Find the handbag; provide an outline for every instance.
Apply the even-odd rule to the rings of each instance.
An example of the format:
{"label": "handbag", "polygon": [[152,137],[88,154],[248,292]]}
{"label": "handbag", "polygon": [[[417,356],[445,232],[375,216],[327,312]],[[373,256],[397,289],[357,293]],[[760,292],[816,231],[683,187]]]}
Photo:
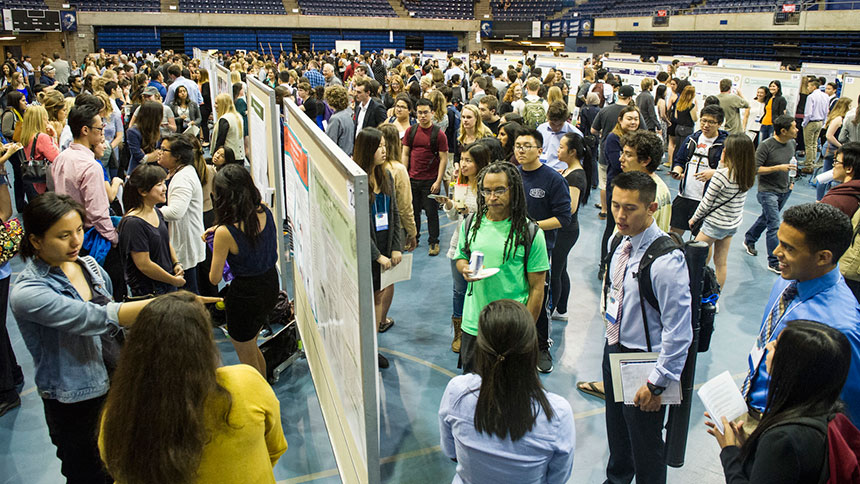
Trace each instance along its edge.
{"label": "handbag", "polygon": [[693,132],[693,126],[685,125],[680,125],[680,124],[675,127],[675,133],[679,138],[684,139],[691,135]]}
{"label": "handbag", "polygon": [[29,156],[27,156],[22,165],[22,180],[27,183],[47,183],[47,171],[49,166],[49,162],[43,159],[41,160],[36,159],[36,146],[39,134],[38,134],[33,138],[31,151]]}
{"label": "handbag", "polygon": [[690,227],[691,234],[696,237],[701,229],[706,218],[718,209],[727,203],[735,198],[742,191],[738,190],[733,196],[726,200],[721,203],[707,212],[701,217],[694,222]]}
{"label": "handbag", "polygon": [[14,218],[2,223],[2,228],[0,228],[0,264],[6,263],[10,260],[18,253],[23,236],[23,226],[18,218]]}

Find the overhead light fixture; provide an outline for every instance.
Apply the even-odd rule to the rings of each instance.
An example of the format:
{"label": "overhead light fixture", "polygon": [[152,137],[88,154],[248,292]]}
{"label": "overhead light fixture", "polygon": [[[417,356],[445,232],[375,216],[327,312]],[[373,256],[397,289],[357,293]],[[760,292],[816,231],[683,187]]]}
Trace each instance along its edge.
{"label": "overhead light fixture", "polygon": [[64,3],[63,5],[62,3],[62,8],[67,9],[71,8],[70,7],[70,4]]}
{"label": "overhead light fixture", "polygon": [[547,45],[550,47],[563,47],[564,45],[560,43],[556,42],[549,42]]}
{"label": "overhead light fixture", "polygon": [[297,8],[293,8],[292,11],[292,13],[296,13],[297,15],[299,13],[299,9]]}
{"label": "overhead light fixture", "polygon": [[171,10],[177,10],[177,6],[175,5],[170,5],[169,8]]}
{"label": "overhead light fixture", "polygon": [[14,36],[10,36],[8,37],[0,37],[0,41],[9,41],[16,40],[16,37]]}
{"label": "overhead light fixture", "polygon": [[409,16],[412,17],[416,16],[415,15],[415,12],[409,12]]}
{"label": "overhead light fixture", "polygon": [[484,14],[484,18],[486,19],[490,18],[490,15],[488,14]]}

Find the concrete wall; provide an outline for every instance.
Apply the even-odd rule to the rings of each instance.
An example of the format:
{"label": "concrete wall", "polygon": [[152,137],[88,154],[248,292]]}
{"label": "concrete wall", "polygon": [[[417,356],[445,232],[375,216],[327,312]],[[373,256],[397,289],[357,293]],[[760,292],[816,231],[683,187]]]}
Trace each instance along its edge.
{"label": "concrete wall", "polygon": [[848,31],[855,30],[860,20],[860,11],[813,11],[811,12],[802,12],[799,25],[773,25],[773,13],[750,13],[740,14],[736,13],[695,15],[680,15],[672,16],[667,27],[652,28],[652,17],[595,18],[595,33],[643,31],[715,31],[719,30],[730,31]]}

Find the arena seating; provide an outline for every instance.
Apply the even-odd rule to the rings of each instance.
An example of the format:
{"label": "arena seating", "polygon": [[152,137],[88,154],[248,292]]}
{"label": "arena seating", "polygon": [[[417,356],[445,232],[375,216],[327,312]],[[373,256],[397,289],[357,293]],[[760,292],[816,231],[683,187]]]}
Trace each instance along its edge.
{"label": "arena seating", "polygon": [[179,5],[179,9],[184,12],[199,13],[238,14],[252,14],[283,15],[287,13],[284,9],[283,3],[279,0],[180,0]]}
{"label": "arena seating", "polygon": [[43,0],[10,0],[0,2],[0,7],[7,9],[39,9],[43,10],[48,8]]}
{"label": "arena seating", "polygon": [[505,21],[522,21],[543,20],[552,15],[562,10],[563,6],[562,0],[492,0],[491,3],[493,19]]}
{"label": "arena seating", "polygon": [[98,11],[103,12],[124,11],[161,12],[161,7],[160,0],[134,0],[119,2],[112,0],[75,0],[74,4],[77,9],[83,11]]}
{"label": "arena seating", "polygon": [[404,7],[409,11],[411,16],[419,18],[468,19],[474,19],[474,0],[403,0]]}
{"label": "arena seating", "polygon": [[299,0],[299,4],[302,14],[309,15],[359,16],[376,17],[397,17],[397,15],[387,0]]}

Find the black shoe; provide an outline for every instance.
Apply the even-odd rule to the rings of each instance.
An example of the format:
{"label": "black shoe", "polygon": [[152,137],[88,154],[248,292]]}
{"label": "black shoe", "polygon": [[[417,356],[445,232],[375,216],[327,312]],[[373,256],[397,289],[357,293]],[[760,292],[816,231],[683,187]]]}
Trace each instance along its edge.
{"label": "black shoe", "polygon": [[0,403],[0,418],[4,415],[9,411],[21,405],[20,397],[16,394],[14,400]]}
{"label": "black shoe", "polygon": [[537,365],[537,370],[542,373],[548,373],[552,372],[553,368],[553,364],[552,357],[550,353],[549,349],[539,350],[538,362]]}
{"label": "black shoe", "polygon": [[757,251],[753,245],[745,241],[744,240],[743,245],[748,255],[753,256],[757,256]]}
{"label": "black shoe", "polygon": [[599,269],[597,276],[597,278],[600,282],[601,281],[604,279],[605,271],[605,266],[601,266]]}
{"label": "black shoe", "polygon": [[263,338],[267,338],[273,335],[273,330],[271,326],[267,323],[265,323],[259,334],[259,337]]}
{"label": "black shoe", "polygon": [[778,264],[774,265],[768,265],[768,270],[776,274],[781,275],[781,271]]}
{"label": "black shoe", "polygon": [[20,366],[17,366],[15,370],[14,371],[14,385],[17,386],[23,385],[24,381],[24,376],[22,370]]}
{"label": "black shoe", "polygon": [[389,368],[390,365],[388,359],[381,354],[378,354],[378,365],[380,369],[385,369]]}

